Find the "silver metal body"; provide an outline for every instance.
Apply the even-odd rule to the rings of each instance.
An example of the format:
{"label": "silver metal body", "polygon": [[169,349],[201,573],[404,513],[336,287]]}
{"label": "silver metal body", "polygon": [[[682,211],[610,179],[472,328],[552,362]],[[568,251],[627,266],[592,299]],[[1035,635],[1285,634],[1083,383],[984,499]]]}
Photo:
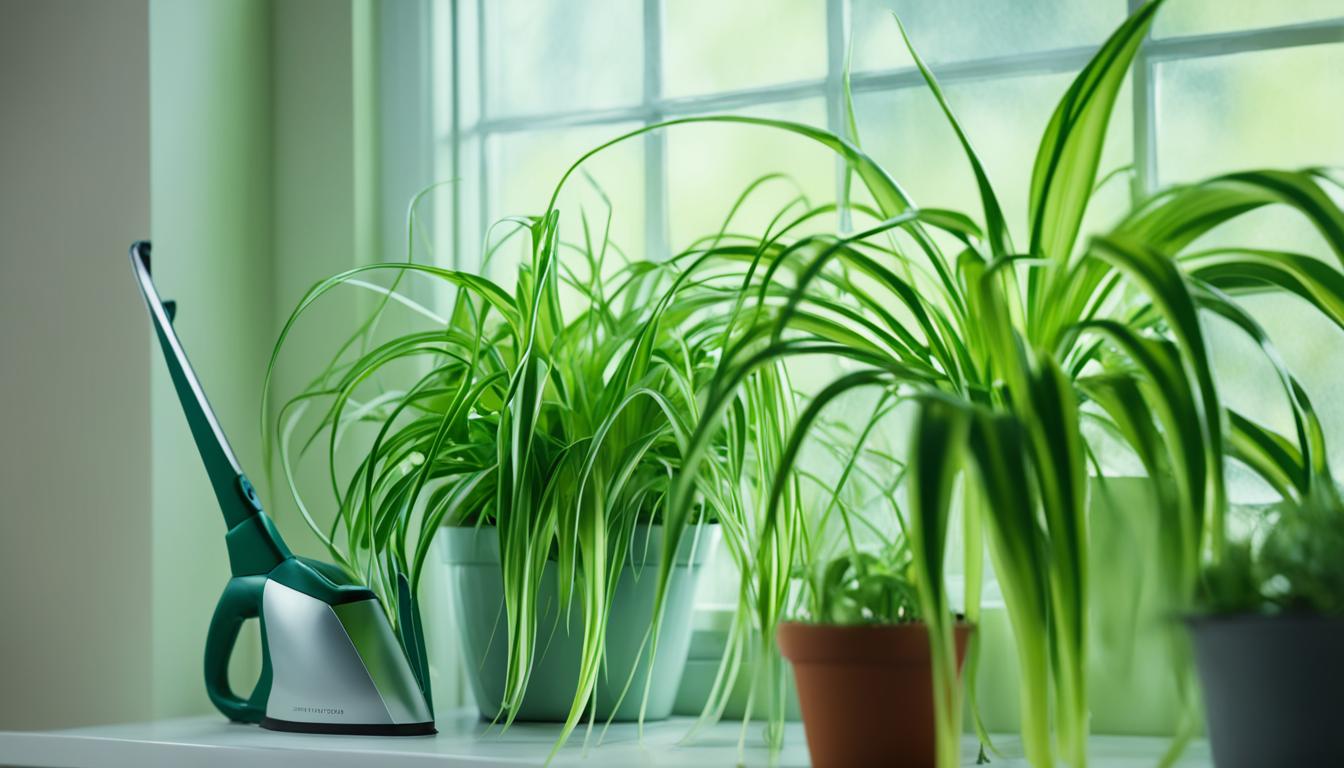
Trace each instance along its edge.
{"label": "silver metal body", "polygon": [[354,728],[372,732],[432,724],[432,715],[399,644],[376,598],[332,605],[270,580],[263,589],[263,622],[273,673],[272,687],[267,702],[264,726],[294,731],[299,724],[331,726],[333,731],[350,732]]}

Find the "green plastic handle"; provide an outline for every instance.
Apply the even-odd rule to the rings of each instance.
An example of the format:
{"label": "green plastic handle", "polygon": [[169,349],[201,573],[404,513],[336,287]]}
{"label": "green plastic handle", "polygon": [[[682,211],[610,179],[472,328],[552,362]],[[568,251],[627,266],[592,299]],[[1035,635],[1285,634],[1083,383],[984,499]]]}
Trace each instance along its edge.
{"label": "green plastic handle", "polygon": [[244,699],[233,692],[228,679],[229,662],[242,626],[247,619],[261,617],[263,591],[268,576],[262,575],[233,577],[227,584],[219,600],[209,627],[205,649],[204,667],[207,692],[212,702],[220,712],[233,721],[258,724],[264,717],[271,679],[269,655],[264,642],[265,631],[263,626],[263,669],[257,684],[249,698]]}

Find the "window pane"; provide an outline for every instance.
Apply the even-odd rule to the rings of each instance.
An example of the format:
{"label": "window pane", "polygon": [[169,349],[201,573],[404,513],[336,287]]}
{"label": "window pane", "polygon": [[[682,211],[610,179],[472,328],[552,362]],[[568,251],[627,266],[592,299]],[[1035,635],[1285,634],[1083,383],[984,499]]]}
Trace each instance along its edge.
{"label": "window pane", "polygon": [[666,0],[664,15],[665,34],[663,75],[665,96],[681,96],[823,78],[826,72],[826,2],[815,0]]}
{"label": "window pane", "polygon": [[[969,163],[945,117],[926,87],[913,87],[894,91],[858,94],[855,102],[861,144],[921,206],[944,207],[964,211],[983,222],[983,211]],[[1001,203],[1015,244],[1026,244],[1027,202],[1030,178],[1041,135],[1057,103],[1074,78],[1071,74],[960,83],[945,87],[945,94],[983,163]],[[1131,99],[1127,85],[1118,98],[1098,175],[1129,165],[1132,157]],[[1116,178],[1097,197],[1082,230],[1086,235],[1109,222],[1128,202],[1128,187]]]}
{"label": "window pane", "polygon": [[928,62],[962,61],[1025,52],[1099,44],[1124,17],[1125,3],[1121,0],[1082,2],[1074,0],[950,0],[935,3],[925,0],[852,0],[853,66],[856,71],[910,67],[914,66],[891,13],[897,12],[919,54]]}
{"label": "window pane", "polygon": [[[542,215],[562,174],[587,151],[637,126],[625,124],[506,134],[492,137],[487,144],[489,154],[490,220],[494,222],[505,216]],[[643,141],[637,138],[613,146],[585,162],[581,168],[592,180],[579,171],[569,178],[556,205],[561,213],[561,240],[570,244],[583,242],[583,221],[586,216],[596,246],[600,243],[607,216],[603,194],[612,201],[610,242],[627,254],[637,257],[643,253],[644,212]],[[518,247],[505,249],[501,260],[493,264],[488,274],[511,285],[513,277],[508,273],[523,245],[520,237]],[[497,229],[491,235],[494,242],[512,228]]]}
{"label": "window pane", "polygon": [[[785,173],[791,178],[762,185],[735,216],[731,230],[760,236],[777,212],[804,191],[814,204],[835,199],[835,154],[815,142],[774,128],[715,123],[711,124],[676,126],[667,135],[669,229],[674,250],[687,249],[696,238],[717,234],[733,204],[752,182],[766,173]],[[824,102],[819,98],[783,104],[762,106],[740,113],[823,126],[826,122]]]}
{"label": "window pane", "polygon": [[571,0],[561,3],[537,3],[524,0],[490,0],[484,3],[487,58],[487,110],[490,117],[625,106],[639,103],[642,93],[642,3],[625,0]]}
{"label": "window pane", "polygon": [[1154,23],[1154,36],[1176,36],[1248,29],[1313,21],[1327,18],[1344,16],[1344,5],[1338,0],[1185,0],[1165,4]]}
{"label": "window pane", "polygon": [[[1187,181],[1226,171],[1249,168],[1344,164],[1344,103],[1339,98],[1337,80],[1324,74],[1344,71],[1344,45],[1331,45],[1164,63],[1157,68],[1159,136],[1159,174],[1163,183]],[[1301,378],[1333,442],[1344,439],[1344,399],[1338,398],[1338,361],[1344,354],[1344,334],[1295,298],[1274,296],[1244,300],[1277,344],[1291,370]],[[1211,336],[1220,371],[1224,399],[1232,406],[1291,436],[1291,418],[1271,369],[1259,353],[1228,325],[1214,322]],[[1266,208],[1240,218],[1203,238],[1194,248],[1233,244],[1288,249],[1332,259],[1320,236],[1301,217],[1284,209]],[[1344,467],[1336,451],[1335,469]]]}
{"label": "window pane", "polygon": [[[1344,45],[1329,45],[1168,62],[1156,67],[1158,141],[1158,175],[1163,184],[1192,180],[1230,170],[1269,166],[1344,165],[1344,102],[1339,99],[1338,82],[1322,73],[1344,71]],[[1265,209],[1224,228],[1218,234],[1238,244],[1320,251],[1320,240],[1306,223],[1282,211]]]}
{"label": "window pane", "polygon": [[1187,180],[1225,170],[1260,165],[1344,164],[1344,104],[1337,75],[1344,71],[1344,44],[1318,46],[1169,62],[1157,66],[1158,112],[1162,140],[1159,150],[1160,173],[1164,182]]}

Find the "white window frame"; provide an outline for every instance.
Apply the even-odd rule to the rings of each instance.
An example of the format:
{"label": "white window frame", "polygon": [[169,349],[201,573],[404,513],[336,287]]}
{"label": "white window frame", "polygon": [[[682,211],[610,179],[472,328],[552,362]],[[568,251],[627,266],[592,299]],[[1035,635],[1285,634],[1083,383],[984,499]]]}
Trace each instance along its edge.
{"label": "white window frame", "polygon": [[[432,38],[433,98],[448,100],[434,105],[436,120],[433,154],[437,179],[476,178],[466,188],[479,197],[477,222],[463,222],[463,194],[455,192],[447,208],[451,226],[439,233],[437,248],[447,266],[471,270],[480,264],[464,262],[462,255],[476,252],[481,237],[491,223],[490,139],[508,134],[584,126],[652,124],[673,118],[824,98],[828,131],[849,139],[844,103],[844,67],[849,44],[851,0],[826,0],[826,73],[822,78],[683,97],[665,97],[663,86],[663,0],[636,0],[643,3],[643,78],[641,102],[622,108],[560,110],[521,115],[491,116],[488,109],[486,6],[489,0],[437,0]],[[1344,16],[1316,21],[1241,30],[1166,37],[1147,36],[1132,69],[1133,199],[1137,201],[1156,189],[1158,132],[1156,68],[1161,64],[1219,56],[1344,43]],[[935,64],[933,71],[943,86],[1045,75],[1076,73],[1093,57],[1099,45],[1083,45]],[[644,252],[658,259],[669,250],[667,145],[663,131],[643,135],[645,210]],[[855,96],[927,87],[917,68],[909,67],[851,72],[850,85]],[[476,83],[475,125],[461,124],[460,85],[463,69],[458,42],[467,34],[474,34],[476,60],[470,64]],[[835,199],[841,199],[845,170],[843,158],[835,157]],[[477,161],[471,169],[464,166],[462,144],[477,141]],[[473,30],[463,29],[460,10],[466,2],[472,4],[476,23]],[[1111,0],[1133,13],[1143,0]],[[954,583],[960,574],[947,574]]]}
{"label": "white window frame", "polygon": [[[471,233],[485,233],[489,228],[492,175],[487,147],[491,138],[512,133],[572,127],[638,123],[647,125],[678,117],[742,109],[819,97],[825,99],[828,131],[849,138],[844,112],[843,73],[850,29],[850,0],[826,0],[826,74],[818,79],[674,98],[663,96],[663,0],[643,0],[643,94],[639,104],[613,109],[579,109],[493,117],[488,112],[486,0],[444,0],[435,10],[445,16],[436,28],[435,49],[449,48],[446,64],[449,72],[433,72],[435,98],[448,97],[447,108],[434,111],[447,117],[446,125],[437,126],[433,157],[442,158],[447,148],[446,168],[441,160],[437,178],[476,177],[480,219],[472,224]],[[1134,62],[1132,123],[1135,181],[1132,192],[1136,199],[1154,191],[1157,175],[1156,66],[1173,61],[1344,42],[1343,16],[1311,22],[1233,31],[1147,39]],[[933,67],[942,85],[1078,72],[1098,49],[1093,44],[951,62]],[[662,254],[668,249],[667,148],[662,131],[643,136],[645,207],[645,254]],[[922,77],[915,67],[853,72],[850,84],[855,95],[925,87]],[[466,33],[475,35],[476,125],[461,125],[459,42]],[[463,242],[462,195],[454,195],[450,207],[450,241],[443,243],[456,267],[474,267],[459,260],[471,243]],[[463,167],[461,145],[479,140],[479,160],[474,168]],[[474,3],[475,30],[462,30],[459,11],[462,3]],[[844,161],[835,157],[836,196],[838,200],[844,177]],[[1141,6],[1143,0],[1110,0],[1125,3],[1130,12]]]}

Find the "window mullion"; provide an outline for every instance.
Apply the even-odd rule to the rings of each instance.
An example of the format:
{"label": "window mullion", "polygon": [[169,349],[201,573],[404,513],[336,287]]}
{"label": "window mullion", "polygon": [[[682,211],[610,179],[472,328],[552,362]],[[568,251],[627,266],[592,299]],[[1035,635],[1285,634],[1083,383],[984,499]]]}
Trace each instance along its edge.
{"label": "window mullion", "polygon": [[[667,194],[667,155],[664,131],[660,130],[644,134],[645,232],[645,258],[657,259],[669,250]],[[662,0],[644,0],[643,28],[644,40],[644,69],[642,107],[646,124],[652,124],[664,118],[658,107],[662,97]]]}
{"label": "window mullion", "polygon": [[[1132,70],[1132,111],[1134,167],[1135,171],[1131,185],[1131,201],[1136,205],[1153,190],[1156,180],[1156,123],[1154,85],[1154,67],[1148,51],[1152,41],[1152,32],[1149,28],[1144,43],[1136,54]],[[1142,0],[1126,0],[1130,15],[1143,5]]]}
{"label": "window mullion", "polygon": [[1303,23],[1151,39],[1147,45],[1149,60],[1156,62],[1178,59],[1190,59],[1286,48],[1299,48],[1314,45],[1344,43],[1344,16]]}
{"label": "window mullion", "polygon": [[[482,245],[489,229],[491,215],[490,194],[491,187],[489,153],[490,132],[482,130],[478,138],[478,226],[477,239]],[[476,4],[477,67],[477,119],[483,126],[490,117],[487,113],[486,32],[486,0],[475,0]]]}
{"label": "window mullion", "polygon": [[[452,0],[449,7],[451,48],[449,52],[450,64],[449,80],[450,84],[450,178],[462,178],[461,156],[462,131],[461,126],[461,62],[459,54],[461,36],[459,6],[460,0]],[[464,244],[462,233],[463,190],[461,184],[452,188],[451,225],[452,268],[460,270],[463,266],[460,261]]]}
{"label": "window mullion", "polygon": [[[849,46],[850,0],[827,0],[827,71],[825,87],[828,127],[831,132],[849,140],[856,138],[849,135],[849,127],[845,114],[844,91],[844,71],[847,61]],[[848,174],[848,167],[843,157],[837,154],[834,159],[835,173],[835,200],[840,203],[846,203],[846,178]],[[839,227],[842,232],[850,231],[850,215],[847,205],[840,208]]]}

